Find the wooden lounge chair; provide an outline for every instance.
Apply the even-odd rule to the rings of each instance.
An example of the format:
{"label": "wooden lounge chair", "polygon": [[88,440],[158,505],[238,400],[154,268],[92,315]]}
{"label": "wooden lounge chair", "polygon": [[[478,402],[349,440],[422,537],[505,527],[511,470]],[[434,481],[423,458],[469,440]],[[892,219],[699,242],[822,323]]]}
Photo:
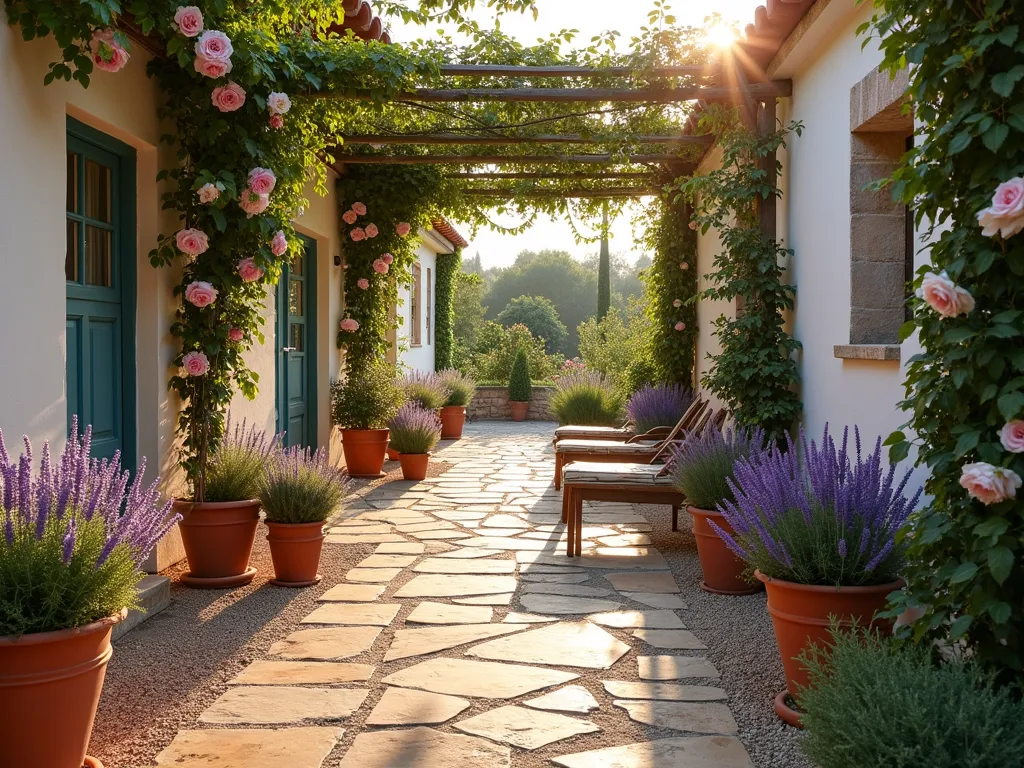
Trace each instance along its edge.
{"label": "wooden lounge chair", "polygon": [[[623,442],[648,440],[655,441],[662,440],[667,437],[673,428],[668,426],[660,426],[638,435],[632,425],[627,424],[617,427],[573,425],[556,426],[553,444],[557,445],[561,440],[610,440]],[[700,401],[702,398],[698,395],[694,402]]]}
{"label": "wooden lounge chair", "polygon": [[[623,463],[653,463],[667,451],[667,447],[682,437],[701,431],[712,416],[712,410],[705,401],[695,400],[664,439],[653,441],[635,439],[624,441],[596,440],[561,440],[555,443],[555,490],[561,489],[561,469],[570,462],[579,461]],[[720,427],[727,413],[723,410],[713,416]]]}
{"label": "wooden lounge chair", "polygon": [[563,493],[562,521],[567,524],[567,556],[571,557],[582,554],[583,501],[598,501],[659,504],[669,504],[672,508],[672,531],[678,530],[678,513],[686,498],[674,485],[673,478],[666,473],[666,466],[659,464],[611,464],[595,462],[575,462],[564,466],[562,475]]}

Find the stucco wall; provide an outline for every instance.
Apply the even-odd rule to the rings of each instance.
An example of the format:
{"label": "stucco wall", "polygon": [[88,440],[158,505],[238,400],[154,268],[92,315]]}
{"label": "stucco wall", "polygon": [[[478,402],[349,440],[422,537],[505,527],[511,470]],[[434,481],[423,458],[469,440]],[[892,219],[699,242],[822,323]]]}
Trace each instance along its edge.
{"label": "stucco wall", "polygon": [[[416,252],[421,270],[420,313],[420,345],[412,345],[411,306],[411,284],[403,284],[399,286],[399,301],[398,315],[402,320],[397,332],[401,363],[409,369],[428,372],[435,371],[435,352],[434,321],[436,313],[436,255],[439,247],[422,232],[422,240]],[[427,326],[427,301],[428,269],[429,273],[431,303],[430,322],[431,326],[429,336]]]}

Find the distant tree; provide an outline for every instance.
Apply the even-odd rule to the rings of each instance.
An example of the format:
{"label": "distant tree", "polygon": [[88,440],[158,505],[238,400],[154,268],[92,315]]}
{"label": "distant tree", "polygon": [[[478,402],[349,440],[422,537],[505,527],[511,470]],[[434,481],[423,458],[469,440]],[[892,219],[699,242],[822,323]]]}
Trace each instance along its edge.
{"label": "distant tree", "polygon": [[565,325],[561,322],[555,305],[548,299],[540,296],[521,296],[511,300],[497,316],[497,321],[506,327],[521,324],[527,327],[535,337],[544,339],[548,354],[562,351],[568,333]]}
{"label": "distant tree", "polygon": [[516,354],[521,348],[526,351],[531,379],[537,381],[549,380],[565,359],[560,355],[548,355],[543,340],[534,337],[525,325],[516,325],[506,328],[496,322],[486,321],[480,331],[478,341],[470,359],[468,370],[478,381],[504,385],[508,380]]}
{"label": "distant tree", "polygon": [[598,272],[597,307],[596,315],[599,322],[606,317],[611,305],[611,260],[608,237],[608,207],[606,202],[603,207],[602,220],[602,234],[600,244],[600,250]]}
{"label": "distant tree", "polygon": [[480,275],[483,273],[481,258],[478,250],[473,257],[469,259],[465,259],[463,262],[463,272]]}

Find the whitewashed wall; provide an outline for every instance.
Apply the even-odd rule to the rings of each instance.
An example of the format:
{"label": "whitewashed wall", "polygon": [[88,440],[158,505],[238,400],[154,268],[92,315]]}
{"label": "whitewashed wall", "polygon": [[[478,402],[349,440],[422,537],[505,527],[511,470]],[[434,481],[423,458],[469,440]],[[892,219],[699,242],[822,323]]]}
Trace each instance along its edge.
{"label": "whitewashed wall", "polygon": [[[406,369],[427,372],[435,371],[435,350],[436,290],[437,254],[452,252],[451,245],[432,232],[423,230],[419,232],[420,240],[416,253],[421,270],[421,278],[420,345],[412,346],[411,303],[411,284],[399,284],[399,303],[397,314],[402,321],[398,328],[397,335],[398,360]],[[428,269],[430,284],[431,308],[429,322],[431,326],[428,334],[427,291]]]}

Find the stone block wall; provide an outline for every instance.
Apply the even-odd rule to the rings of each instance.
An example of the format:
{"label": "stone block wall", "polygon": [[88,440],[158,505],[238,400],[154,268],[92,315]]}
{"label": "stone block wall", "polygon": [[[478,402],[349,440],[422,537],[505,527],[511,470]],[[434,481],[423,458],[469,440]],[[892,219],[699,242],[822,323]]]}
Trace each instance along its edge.
{"label": "stone block wall", "polygon": [[[470,420],[510,420],[510,409],[507,386],[479,386],[476,391],[476,395],[468,408],[467,415]],[[555,391],[554,387],[533,385],[532,390],[532,397],[528,412],[528,419],[550,421],[555,419],[550,407],[550,403]]]}

